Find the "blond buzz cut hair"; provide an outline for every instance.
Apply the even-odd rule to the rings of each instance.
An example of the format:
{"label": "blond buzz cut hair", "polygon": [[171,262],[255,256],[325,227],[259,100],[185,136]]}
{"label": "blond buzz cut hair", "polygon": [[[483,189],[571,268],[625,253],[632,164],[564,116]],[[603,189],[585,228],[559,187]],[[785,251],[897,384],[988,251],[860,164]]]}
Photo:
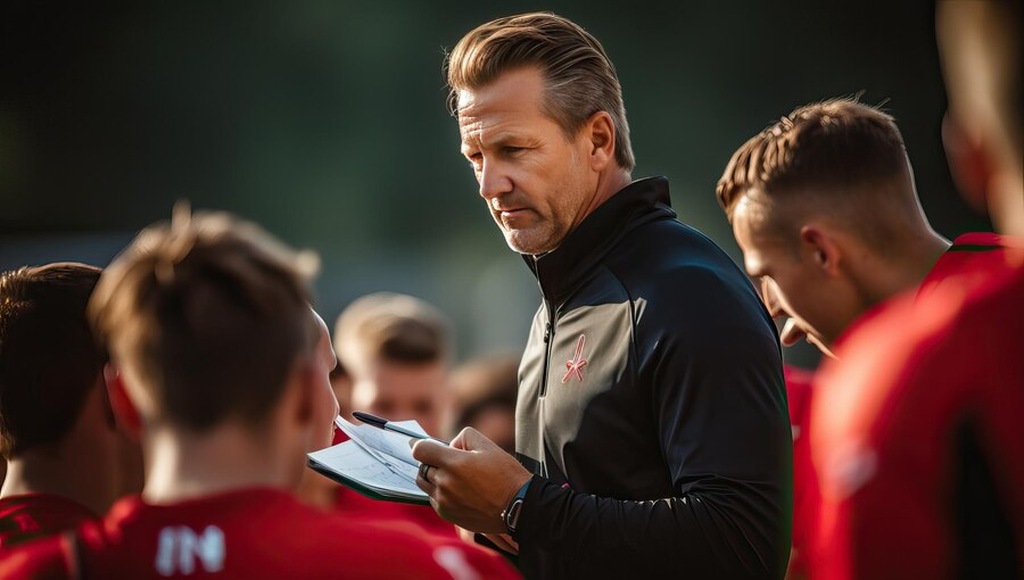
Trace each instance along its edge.
{"label": "blond buzz cut hair", "polygon": [[364,373],[367,361],[376,360],[409,365],[416,365],[441,362],[449,365],[453,354],[453,333],[450,321],[440,310],[423,300],[409,295],[390,292],[377,292],[358,298],[345,308],[336,322],[335,331],[336,352],[341,363],[353,373]]}

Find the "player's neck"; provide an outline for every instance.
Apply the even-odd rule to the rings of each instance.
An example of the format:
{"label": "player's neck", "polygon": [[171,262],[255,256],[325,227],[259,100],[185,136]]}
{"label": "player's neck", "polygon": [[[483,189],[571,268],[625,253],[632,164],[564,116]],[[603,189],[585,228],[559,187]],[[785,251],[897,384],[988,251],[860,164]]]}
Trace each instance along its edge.
{"label": "player's neck", "polygon": [[899,253],[890,259],[877,261],[869,267],[861,268],[860,277],[864,280],[865,294],[868,303],[872,304],[885,301],[897,295],[917,288],[926,278],[942,255],[950,246],[950,242],[930,229],[915,237],[913,243],[908,245]]}
{"label": "player's neck", "polygon": [[114,432],[107,423],[100,389],[94,389],[86,398],[75,422],[59,443],[27,449],[8,462],[8,471],[0,496],[4,497],[29,493],[44,493],[64,496],[88,508],[97,514],[103,514],[122,493],[128,491],[121,486],[124,466],[115,459],[120,449]]}
{"label": "player's neck", "polygon": [[32,449],[9,461],[7,474],[0,492],[0,497],[6,498],[11,496],[27,494],[47,494],[58,495],[72,500],[88,508],[98,515],[103,514],[109,507],[113,500],[109,478],[102,473],[103,467],[90,467],[75,460],[77,454],[67,449],[49,447],[45,449]]}
{"label": "player's neck", "polygon": [[280,438],[260,437],[236,422],[227,422],[201,434],[165,429],[161,429],[149,434],[144,443],[147,476],[143,494],[147,502],[158,504],[172,503],[237,489],[260,487],[289,488],[296,469]]}

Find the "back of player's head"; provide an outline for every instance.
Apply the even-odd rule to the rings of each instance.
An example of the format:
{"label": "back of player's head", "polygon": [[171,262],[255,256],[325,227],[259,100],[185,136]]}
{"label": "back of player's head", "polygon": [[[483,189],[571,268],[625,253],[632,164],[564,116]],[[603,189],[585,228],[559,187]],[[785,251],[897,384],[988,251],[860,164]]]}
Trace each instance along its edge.
{"label": "back of player's head", "polygon": [[749,140],[734,153],[717,185],[716,193],[720,204],[730,218],[737,204],[744,198],[754,198],[769,207],[791,206],[827,212],[855,227],[876,227],[878,222],[887,218],[885,212],[920,212],[903,138],[892,117],[874,108],[849,99],[834,99],[799,107]]}
{"label": "back of player's head", "polygon": [[104,273],[90,305],[90,315],[98,334],[107,341],[113,360],[125,374],[127,387],[145,420],[200,433],[230,418],[254,427],[261,425],[284,391],[287,380],[299,357],[314,352],[320,331],[310,312],[309,280],[316,269],[315,256],[293,252],[257,226],[223,213],[204,213],[189,217],[178,212],[172,224],[159,223],[144,230]]}
{"label": "back of player's head", "polygon": [[378,292],[356,299],[342,312],[337,321],[335,331],[336,350],[340,361],[350,372],[359,373],[370,360],[409,365],[418,365],[441,362],[448,364],[453,350],[451,325],[446,316],[429,303],[412,296],[388,292]]}
{"label": "back of player's head", "polygon": [[37,267],[26,267],[0,274],[0,452],[8,460],[32,448],[58,443],[73,426],[91,389],[96,388],[106,357],[94,339],[86,319],[86,306],[100,275],[100,268],[74,263],[56,263]]}

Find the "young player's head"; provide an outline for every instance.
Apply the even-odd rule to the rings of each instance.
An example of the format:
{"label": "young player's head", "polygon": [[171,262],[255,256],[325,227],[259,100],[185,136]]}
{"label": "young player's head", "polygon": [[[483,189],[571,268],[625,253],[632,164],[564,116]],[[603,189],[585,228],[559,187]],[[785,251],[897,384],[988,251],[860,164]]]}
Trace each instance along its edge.
{"label": "young player's head", "polygon": [[431,434],[440,435],[450,399],[447,384],[453,347],[452,333],[448,319],[436,308],[422,300],[408,295],[380,292],[361,297],[350,304],[339,316],[335,331],[335,341],[339,360],[350,373],[352,380],[352,408],[396,420],[416,419]]}
{"label": "young player's head", "polygon": [[[86,318],[86,306],[101,274],[100,268],[74,263],[58,263],[24,268],[0,274],[0,449],[9,466],[3,493],[51,493],[65,496],[101,514],[120,496],[140,490],[142,482],[142,464],[138,445],[115,420],[103,377],[107,355],[95,339]],[[78,477],[86,469],[90,476]]]}
{"label": "young player's head", "polygon": [[124,388],[139,415],[144,433],[162,430],[196,439],[227,424],[240,426],[258,436],[283,437],[281,433],[268,431],[287,424],[295,447],[314,447],[327,440],[336,406],[326,377],[333,366],[333,354],[325,354],[326,328],[311,311],[309,281],[316,268],[315,256],[293,252],[254,224],[238,220],[225,213],[207,213],[190,216],[178,214],[172,223],[161,223],[145,229],[103,274],[89,308],[95,330],[107,343],[113,361],[122,373]]}
{"label": "young player's head", "polygon": [[921,209],[903,139],[892,117],[874,108],[850,100],[836,99],[800,107],[746,142],[732,156],[717,186],[717,197],[731,223],[749,275],[765,279],[773,296],[765,297],[793,317],[797,328],[820,345],[828,345],[859,315],[891,289],[879,287],[876,279],[887,267],[900,268],[905,257],[934,235]]}
{"label": "young player's head", "polygon": [[[101,273],[100,268],[74,263],[56,263],[43,266],[27,267],[0,274],[0,451],[5,459],[14,459],[31,449],[57,446],[71,430],[78,419],[89,395],[102,390],[102,371],[106,356],[93,337],[85,316],[86,306]],[[108,422],[113,429],[113,418]]]}

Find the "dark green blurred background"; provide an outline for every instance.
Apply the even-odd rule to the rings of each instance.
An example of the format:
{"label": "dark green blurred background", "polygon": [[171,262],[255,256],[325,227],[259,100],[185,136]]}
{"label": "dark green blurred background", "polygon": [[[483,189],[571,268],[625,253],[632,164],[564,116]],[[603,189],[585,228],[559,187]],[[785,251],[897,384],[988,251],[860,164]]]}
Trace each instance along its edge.
{"label": "dark green blurred background", "polygon": [[[673,203],[683,220],[706,232],[738,260],[739,253],[714,198],[714,185],[735,147],[800,103],[858,93],[867,104],[883,104],[903,129],[925,211],[938,231],[948,237],[991,226],[959,200],[948,173],[939,135],[945,100],[935,49],[932,2],[714,1],[589,1],[517,2],[258,0],[227,2],[53,2],[6,0],[0,16],[0,269],[69,258],[104,265],[143,225],[168,217],[174,200],[187,197],[195,208],[226,209],[258,222],[293,245],[316,249],[323,259],[317,306],[329,320],[360,293],[384,289],[413,293],[436,303],[457,321],[460,357],[501,348],[521,348],[538,297],[533,281],[518,257],[508,250],[480,200],[469,167],[459,156],[457,127],[445,109],[442,56],[468,29],[494,16],[547,8],[577,21],[602,40],[620,72],[638,165],[635,177],[662,173],[671,178]],[[817,359],[809,347],[787,352],[792,361],[809,366]]]}

